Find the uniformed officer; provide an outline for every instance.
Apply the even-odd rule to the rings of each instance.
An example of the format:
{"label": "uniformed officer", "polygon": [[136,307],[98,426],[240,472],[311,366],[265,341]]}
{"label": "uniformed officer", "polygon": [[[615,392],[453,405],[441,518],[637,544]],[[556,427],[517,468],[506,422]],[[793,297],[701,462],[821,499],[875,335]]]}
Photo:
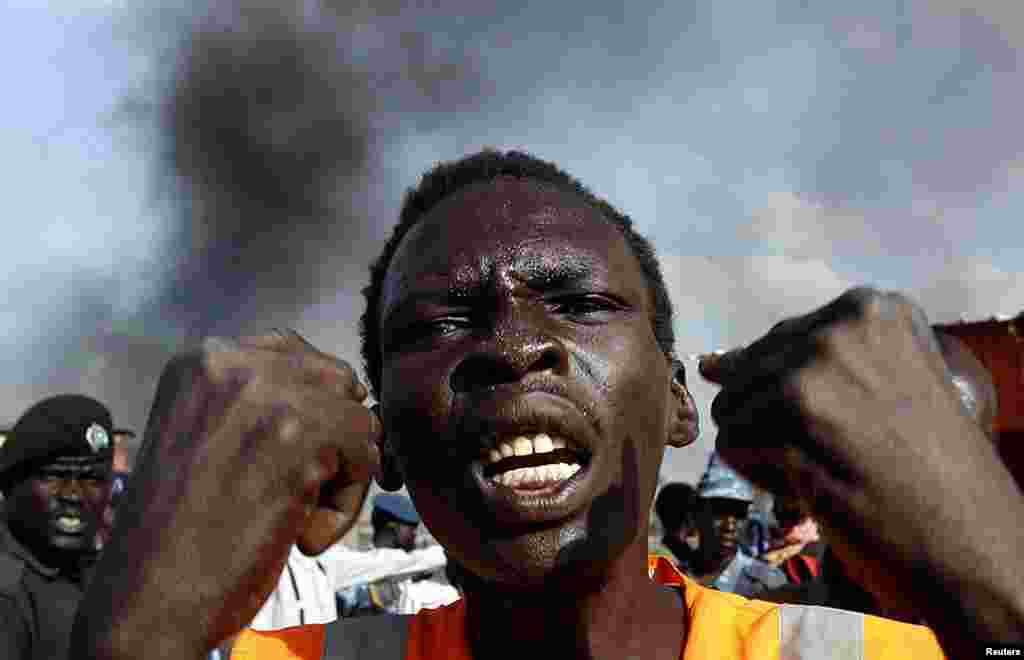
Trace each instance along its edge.
{"label": "uniformed officer", "polygon": [[766,589],[776,588],[788,582],[785,574],[779,569],[748,554],[740,544],[739,531],[748,514],[750,506],[754,499],[753,486],[720,458],[717,453],[713,453],[706,471],[698,484],[697,495],[704,509],[702,513],[701,548],[694,569],[705,585],[751,598]]}
{"label": "uniformed officer", "polygon": [[97,536],[110,495],[114,436],[130,432],[115,430],[107,407],[89,397],[69,394],[51,397],[31,407],[10,430],[0,431],[0,487],[6,500],[0,524],[0,657],[9,660],[52,660],[66,657],[73,619],[97,553]]}

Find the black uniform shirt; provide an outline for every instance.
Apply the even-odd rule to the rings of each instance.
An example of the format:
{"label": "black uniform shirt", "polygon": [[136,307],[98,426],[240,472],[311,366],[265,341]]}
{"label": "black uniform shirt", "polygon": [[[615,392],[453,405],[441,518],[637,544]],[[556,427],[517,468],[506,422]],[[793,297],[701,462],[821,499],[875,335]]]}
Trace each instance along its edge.
{"label": "black uniform shirt", "polygon": [[70,634],[77,608],[82,598],[86,580],[95,562],[95,556],[83,561],[83,570],[69,573],[44,565],[26,548],[17,541],[5,524],[0,523],[0,658],[7,660],[62,660],[67,657]]}

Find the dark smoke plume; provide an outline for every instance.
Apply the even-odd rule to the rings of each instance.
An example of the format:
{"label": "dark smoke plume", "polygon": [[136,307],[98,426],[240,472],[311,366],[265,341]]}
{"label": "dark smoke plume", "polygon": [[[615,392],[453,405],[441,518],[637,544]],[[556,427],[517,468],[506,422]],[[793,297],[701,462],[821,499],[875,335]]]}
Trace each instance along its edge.
{"label": "dark smoke plume", "polygon": [[[399,3],[339,10],[305,5],[301,11],[287,12],[277,3],[218,3],[187,40],[164,116],[171,166],[184,195],[175,252],[182,255],[165,301],[167,312],[186,326],[190,336],[238,332],[249,324],[292,318],[322,294],[321,285],[360,287],[371,255],[395,219],[372,206],[364,192],[376,166],[375,152],[413,119],[473,106],[482,96],[483,84],[469,57],[433,48],[430,36],[416,31],[416,12]],[[334,281],[322,282],[324,270],[336,272]]]}
{"label": "dark smoke plume", "polygon": [[42,328],[36,341],[10,346],[2,358],[9,376],[0,386],[4,422],[11,422],[36,400],[60,392],[83,392],[108,404],[118,422],[141,432],[161,368],[185,344],[207,334],[231,334],[296,323],[320,347],[354,360],[356,327],[368,265],[395,221],[401,190],[414,181],[394,181],[394,170],[380,156],[414,132],[439,130],[493,99],[477,57],[457,34],[443,31],[467,17],[487,21],[488,3],[450,3],[441,10],[397,1],[327,5],[240,0],[209,3],[147,0],[122,10],[115,36],[127,54],[153,63],[148,75],[136,80],[106,121],[106,128],[121,135],[125,148],[151,150],[156,163],[156,215],[168,221],[169,242],[145,255],[145,296],[138,298],[136,275],[98,276],[89,269],[67,274],[65,303],[35,322]]}

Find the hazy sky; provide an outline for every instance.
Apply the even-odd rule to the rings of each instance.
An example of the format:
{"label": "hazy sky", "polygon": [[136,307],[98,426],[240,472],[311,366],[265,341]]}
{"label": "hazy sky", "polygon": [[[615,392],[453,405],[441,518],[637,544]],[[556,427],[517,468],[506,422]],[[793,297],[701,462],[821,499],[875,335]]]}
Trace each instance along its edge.
{"label": "hazy sky", "polygon": [[[912,293],[936,322],[1024,310],[1024,155],[1022,58],[1024,14],[1018,1],[972,3],[934,0],[815,3],[800,0],[704,0],[684,2],[588,3],[585,17],[570,3],[449,3],[444,10],[366,11],[345,32],[350,67],[373,72],[366,162],[346,207],[361,227],[351,242],[330,238],[337,250],[317,251],[301,310],[284,304],[295,296],[265,283],[234,320],[241,326],[292,323],[319,345],[357,363],[356,324],[366,266],[389,231],[405,188],[437,160],[455,158],[484,146],[525,149],[559,164],[634,218],[660,251],[676,307],[680,352],[701,351],[753,339],[781,318],[822,305],[852,284],[871,283]],[[141,428],[163,356],[182,331],[159,305],[175,267],[180,210],[160,199],[162,142],[139,99],[153,101],[184,23],[169,3],[86,0],[11,0],[0,12],[0,71],[7,86],[0,109],[0,174],[8,206],[2,278],[7,304],[0,313],[3,343],[0,419],[13,420],[32,400],[57,389],[79,389],[105,399],[119,421]],[[694,375],[692,384],[706,416],[699,446],[667,455],[666,470],[672,478],[695,479],[715,438],[706,410],[713,392]],[[431,70],[429,84],[403,72]],[[97,335],[114,342],[97,349]]]}

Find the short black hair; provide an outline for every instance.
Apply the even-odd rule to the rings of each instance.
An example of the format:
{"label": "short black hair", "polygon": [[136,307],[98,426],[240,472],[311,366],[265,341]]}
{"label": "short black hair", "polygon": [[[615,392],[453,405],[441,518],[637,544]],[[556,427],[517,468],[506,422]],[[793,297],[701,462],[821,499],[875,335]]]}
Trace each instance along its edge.
{"label": "short black hair", "polygon": [[690,528],[694,527],[698,511],[698,499],[696,489],[691,485],[680,482],[674,482],[665,485],[659,493],[655,501],[655,512],[659,519],[665,532],[670,533],[685,526]]}
{"label": "short black hair", "polygon": [[399,216],[399,220],[379,257],[370,265],[370,282],[363,290],[367,305],[360,321],[361,352],[373,395],[379,399],[382,364],[379,333],[380,301],[384,279],[392,259],[402,240],[412,227],[443,200],[472,185],[506,177],[526,179],[550,185],[560,190],[576,195],[598,211],[620,231],[639,263],[653,301],[652,327],[658,344],[667,356],[674,356],[673,309],[653,246],[634,229],[633,221],[554,164],[520,151],[502,151],[485,149],[456,161],[439,163],[423,176],[418,186],[407,191]]}

